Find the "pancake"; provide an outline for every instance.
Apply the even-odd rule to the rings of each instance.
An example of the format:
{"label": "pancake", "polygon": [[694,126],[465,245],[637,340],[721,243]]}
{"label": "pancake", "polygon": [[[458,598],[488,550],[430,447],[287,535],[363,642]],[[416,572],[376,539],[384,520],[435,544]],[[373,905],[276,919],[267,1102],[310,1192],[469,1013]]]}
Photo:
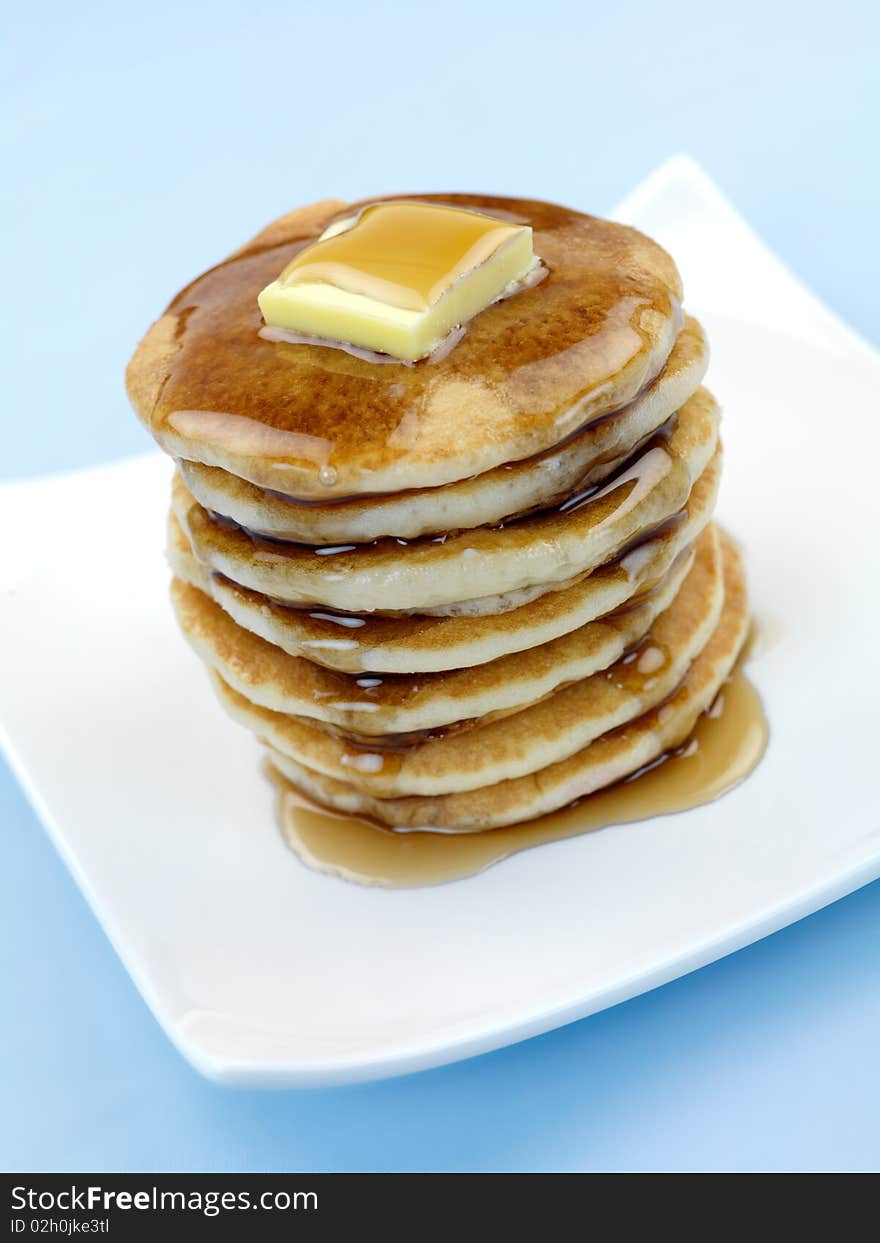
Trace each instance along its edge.
{"label": "pancake", "polygon": [[649,589],[668,572],[674,560],[703,530],[714,508],[720,472],[719,452],[695,484],[683,510],[655,533],[644,538],[622,556],[581,577],[569,587],[546,593],[531,603],[493,617],[468,616],[438,617],[339,614],[281,605],[208,570],[194,558],[187,539],[173,513],[169,519],[168,558],[175,576],[209,594],[237,623],[292,656],[304,656],[316,664],[350,673],[425,673],[470,667],[549,642],[624,605],[635,594]]}
{"label": "pancake", "polygon": [[684,584],[638,645],[612,665],[574,683],[513,714],[394,751],[371,750],[330,735],[307,720],[258,707],[214,675],[215,688],[230,715],[279,752],[310,768],[380,797],[457,793],[525,776],[571,756],[601,735],[622,725],[661,702],[674,691],[715,628],[722,609],[724,592],[720,545],[713,527],[702,542]]}
{"label": "pancake", "polygon": [[401,734],[427,730],[507,712],[539,700],[562,686],[608,667],[644,635],[658,615],[671,603],[693,561],[693,550],[685,549],[658,585],[611,616],[590,623],[547,644],[472,668],[427,674],[357,677],[323,668],[306,659],[289,654],[242,628],[201,590],[175,579],[171,594],[180,628],[201,659],[218,673],[229,686],[254,703],[277,712],[307,717],[362,735]]}
{"label": "pancake", "polygon": [[441,486],[550,450],[590,422],[633,401],[659,373],[682,326],[680,279],[672,259],[655,243],[633,229],[544,202],[469,195],[425,195],[415,199],[475,209],[533,227],[535,251],[548,273],[539,284],[482,310],[450,353],[415,364],[369,361],[323,345],[272,341],[263,336],[257,295],[327,224],[357,212],[362,205],[318,204],[289,214],[183,290],[148,332],[127,367],[127,389],[135,410],[163,449],[173,456],[218,467],[258,485],[300,498],[321,500]]}
{"label": "pancake", "polygon": [[[733,667],[748,629],[740,554],[712,523],[722,461],[718,405],[702,384],[709,353],[702,327],[682,312],[680,276],[666,251],[634,230],[548,203],[471,195],[426,195],[415,200],[468,208],[531,227],[538,261],[533,277],[463,322],[431,356],[412,363],[264,324],[257,295],[321,234],[370,204],[328,201],[290,212],[179,293],[137,348],[126,374],[129,395],[141,420],[176,462],[168,527],[172,601],[181,630],[205,666],[224,709],[265,744],[287,814],[296,799],[400,833],[469,834],[535,820],[576,802],[640,772],[686,741]],[[381,255],[354,240],[346,282],[438,256],[433,224],[411,252],[396,232]],[[651,782],[637,783],[640,814],[660,811]],[[682,753],[698,748],[699,730]]]}
{"label": "pancake", "polygon": [[225,516],[255,533],[312,544],[363,543],[387,536],[409,539],[492,524],[555,503],[604,479],[698,389],[708,364],[708,347],[701,326],[689,316],[660,374],[643,392],[619,412],[598,419],[560,447],[535,458],[503,465],[478,476],[442,487],[322,504],[315,502],[304,504],[268,491],[219,468],[181,459],[178,465],[187,488],[203,507]]}
{"label": "pancake", "polygon": [[341,812],[368,817],[390,827],[444,831],[479,831],[525,821],[558,809],[637,772],[683,743],[693,730],[700,715],[709,709],[732,669],[746,639],[748,620],[743,568],[737,551],[726,538],[723,542],[724,566],[724,605],[715,630],[672,695],[623,727],[610,731],[566,759],[523,777],[461,793],[433,797],[379,798],[355,786],[310,769],[273,749],[268,754],[278,771],[310,799]]}
{"label": "pancake", "polygon": [[490,596],[539,585],[560,584],[607,561],[638,534],[661,523],[684,506],[694,481],[707,466],[717,446],[719,414],[716,402],[704,388],[699,390],[623,471],[584,498],[576,497],[553,509],[506,524],[403,545],[398,540],[383,540],[370,545],[315,547],[269,540],[212,518],[189,494],[178,474],[173,482],[172,505],[199,561],[245,587],[289,603],[314,604],[351,612],[423,611],[480,596]]}

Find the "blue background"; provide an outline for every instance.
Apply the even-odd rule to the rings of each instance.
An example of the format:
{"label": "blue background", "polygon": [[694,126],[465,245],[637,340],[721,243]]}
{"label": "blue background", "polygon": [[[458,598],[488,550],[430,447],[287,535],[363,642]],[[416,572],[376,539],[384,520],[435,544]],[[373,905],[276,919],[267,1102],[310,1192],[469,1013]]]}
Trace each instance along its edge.
{"label": "blue background", "polygon": [[[877,130],[879,7],[871,3],[773,4],[540,3],[332,3],[190,4],[155,0],[148,4],[28,4],[8,17],[0,126],[7,174],[2,191],[4,391],[2,475],[15,477],[112,460],[148,447],[121,390],[121,371],[136,340],[177,287],[290,206],[313,198],[449,187],[532,193],[602,213],[667,155],[685,149],[697,157],[792,268],[871,341],[880,339]],[[1,769],[0,803],[5,859],[0,877],[0,1168],[19,1170],[876,1169],[880,1163],[880,884],[684,980],[544,1038],[457,1066],[379,1085],[295,1093],[262,1093],[213,1087],[182,1063],[144,1007],[7,770]]]}

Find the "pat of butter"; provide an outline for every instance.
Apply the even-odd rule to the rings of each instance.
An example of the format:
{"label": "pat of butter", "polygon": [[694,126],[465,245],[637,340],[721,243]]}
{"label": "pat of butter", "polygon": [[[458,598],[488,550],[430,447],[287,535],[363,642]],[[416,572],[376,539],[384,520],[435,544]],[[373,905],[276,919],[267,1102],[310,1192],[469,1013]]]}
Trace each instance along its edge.
{"label": "pat of butter", "polygon": [[267,326],[365,348],[412,362],[431,354],[453,330],[523,282],[538,264],[532,245],[532,230],[527,226],[511,225],[483,213],[444,206],[400,201],[370,205],[357,216],[330,226],[318,241],[300,251],[279,276],[259,293],[258,302]]}

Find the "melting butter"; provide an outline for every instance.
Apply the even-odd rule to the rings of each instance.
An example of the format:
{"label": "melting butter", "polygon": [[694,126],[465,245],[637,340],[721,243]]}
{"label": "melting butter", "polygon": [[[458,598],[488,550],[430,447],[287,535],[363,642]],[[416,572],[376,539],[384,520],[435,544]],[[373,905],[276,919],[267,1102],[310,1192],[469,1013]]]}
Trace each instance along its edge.
{"label": "melting butter", "polygon": [[318,241],[302,249],[257,299],[268,327],[380,352],[410,362],[433,353],[458,326],[541,272],[532,248],[532,230],[528,226],[512,225],[480,212],[420,202],[382,202],[365,208],[359,215],[330,226]]}

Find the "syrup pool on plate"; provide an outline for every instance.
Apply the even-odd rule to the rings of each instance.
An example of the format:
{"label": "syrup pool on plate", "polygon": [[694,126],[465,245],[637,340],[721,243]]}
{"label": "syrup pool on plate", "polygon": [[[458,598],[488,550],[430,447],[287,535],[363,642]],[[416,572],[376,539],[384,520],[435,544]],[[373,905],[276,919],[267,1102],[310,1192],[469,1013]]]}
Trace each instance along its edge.
{"label": "syrup pool on plate", "polygon": [[760,697],[739,665],[683,745],[632,777],[561,810],[522,824],[479,832],[392,831],[363,819],[333,813],[310,803],[267,765],[277,789],[278,818],[286,843],[311,868],[363,884],[391,887],[412,887],[438,884],[470,876],[522,850],[604,828],[688,810],[715,800],[745,779],[760,761],[767,744],[768,728]]}

